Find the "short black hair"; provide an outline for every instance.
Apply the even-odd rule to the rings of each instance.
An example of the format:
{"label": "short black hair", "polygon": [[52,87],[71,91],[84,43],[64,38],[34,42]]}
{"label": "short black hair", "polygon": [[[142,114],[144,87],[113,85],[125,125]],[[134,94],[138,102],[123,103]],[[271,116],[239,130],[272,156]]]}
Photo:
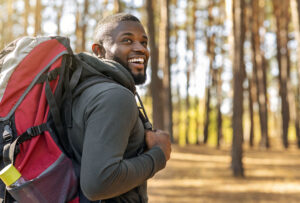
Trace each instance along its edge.
{"label": "short black hair", "polygon": [[93,39],[95,44],[100,42],[103,35],[103,34],[107,34],[107,25],[120,22],[127,21],[132,21],[136,22],[141,23],[139,19],[133,15],[132,14],[124,13],[119,13],[111,15],[110,15],[106,17],[99,21],[94,32]]}

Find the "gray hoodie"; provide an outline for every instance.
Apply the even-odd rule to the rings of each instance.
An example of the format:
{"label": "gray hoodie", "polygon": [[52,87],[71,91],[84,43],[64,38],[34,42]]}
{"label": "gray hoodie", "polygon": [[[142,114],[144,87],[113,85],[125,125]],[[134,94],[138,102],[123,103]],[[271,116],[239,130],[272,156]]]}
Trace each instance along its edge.
{"label": "gray hoodie", "polygon": [[85,89],[79,96],[74,99],[72,107],[72,121],[73,125],[68,134],[71,146],[75,154],[76,160],[80,166],[80,186],[83,193],[89,200],[105,200],[101,202],[148,202],[147,194],[146,181],[150,178],[158,171],[165,167],[166,161],[162,150],[158,147],[142,152],[144,141],[144,129],[143,124],[139,116],[134,94],[135,92],[135,87],[133,79],[130,73],[122,66],[116,62],[112,61],[102,61],[95,57],[83,53],[78,56],[96,71],[92,75],[97,75],[97,71],[113,79],[116,83],[109,82],[97,83]]}

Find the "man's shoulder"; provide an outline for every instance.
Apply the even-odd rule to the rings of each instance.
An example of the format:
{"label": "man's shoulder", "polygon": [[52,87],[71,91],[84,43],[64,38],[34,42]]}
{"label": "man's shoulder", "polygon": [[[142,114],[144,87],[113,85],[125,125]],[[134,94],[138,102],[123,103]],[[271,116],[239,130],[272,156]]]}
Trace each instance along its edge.
{"label": "man's shoulder", "polygon": [[102,83],[98,83],[94,84],[87,88],[85,92],[88,94],[95,96],[99,95],[100,94],[110,95],[112,93],[119,95],[117,94],[122,94],[127,93],[125,94],[131,97],[134,97],[134,95],[130,90],[123,86],[115,82],[104,82]]}
{"label": "man's shoulder", "polygon": [[78,98],[81,104],[89,104],[94,103],[92,104],[105,102],[113,103],[117,102],[118,103],[128,101],[130,101],[130,103],[135,103],[135,97],[133,93],[130,90],[123,86],[117,83],[111,82],[105,82],[101,83],[97,83],[90,86],[86,88]]}

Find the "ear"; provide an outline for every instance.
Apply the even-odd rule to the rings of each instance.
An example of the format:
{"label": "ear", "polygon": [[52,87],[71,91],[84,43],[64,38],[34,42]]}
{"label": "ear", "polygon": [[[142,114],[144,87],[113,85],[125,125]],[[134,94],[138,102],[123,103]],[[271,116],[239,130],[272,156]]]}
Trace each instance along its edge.
{"label": "ear", "polygon": [[105,53],[106,53],[105,49],[102,44],[102,43],[98,44],[94,44],[92,45],[92,49],[95,55],[100,58],[105,58]]}

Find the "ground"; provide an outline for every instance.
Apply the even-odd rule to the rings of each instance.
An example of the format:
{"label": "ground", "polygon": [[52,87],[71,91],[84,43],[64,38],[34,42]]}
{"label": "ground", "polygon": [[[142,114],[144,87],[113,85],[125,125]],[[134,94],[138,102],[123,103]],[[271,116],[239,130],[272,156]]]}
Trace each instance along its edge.
{"label": "ground", "polygon": [[245,178],[233,178],[230,166],[231,158],[229,149],[216,150],[215,148],[203,146],[191,146],[181,147],[174,145],[172,148],[172,154],[166,168],[158,173],[148,183],[149,203],[175,203],[180,202],[199,203],[203,202],[224,203],[251,203],[255,203],[260,202],[267,203],[276,202],[285,203],[300,202],[300,151],[295,147],[287,150],[281,149],[272,149],[268,150],[262,149],[245,149],[243,161],[245,172]]}

